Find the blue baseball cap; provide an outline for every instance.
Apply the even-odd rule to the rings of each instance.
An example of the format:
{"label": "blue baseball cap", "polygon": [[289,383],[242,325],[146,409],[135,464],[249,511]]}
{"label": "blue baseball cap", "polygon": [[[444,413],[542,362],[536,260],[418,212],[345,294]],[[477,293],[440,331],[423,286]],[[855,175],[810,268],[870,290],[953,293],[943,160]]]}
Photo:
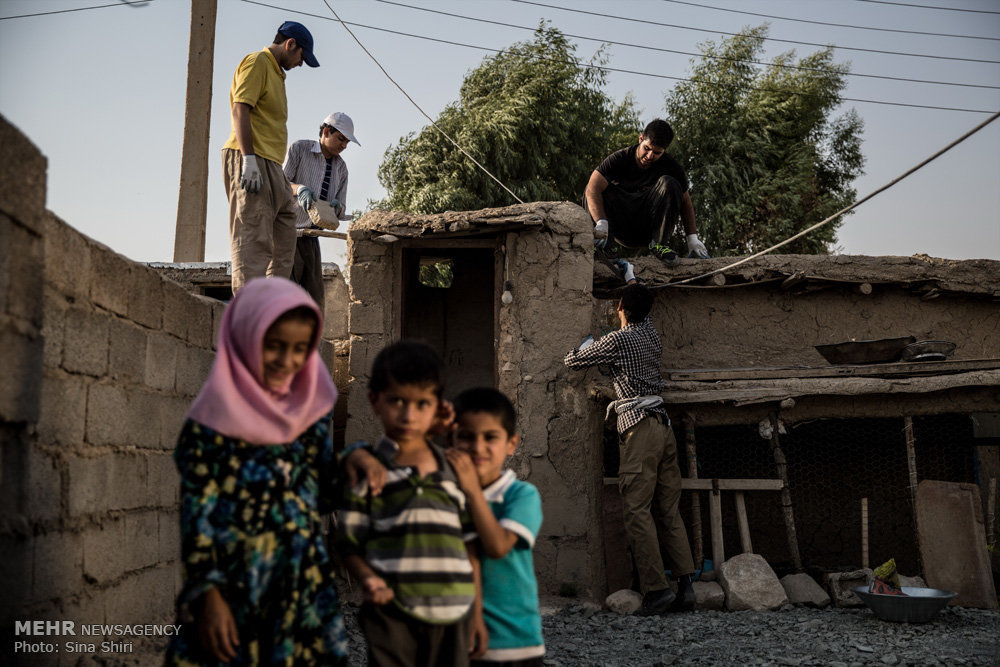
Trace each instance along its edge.
{"label": "blue baseball cap", "polygon": [[303,51],[303,58],[306,64],[312,67],[318,67],[319,64],[313,53],[313,38],[311,34],[305,26],[297,22],[291,21],[285,21],[279,28],[279,32],[289,38],[293,38]]}

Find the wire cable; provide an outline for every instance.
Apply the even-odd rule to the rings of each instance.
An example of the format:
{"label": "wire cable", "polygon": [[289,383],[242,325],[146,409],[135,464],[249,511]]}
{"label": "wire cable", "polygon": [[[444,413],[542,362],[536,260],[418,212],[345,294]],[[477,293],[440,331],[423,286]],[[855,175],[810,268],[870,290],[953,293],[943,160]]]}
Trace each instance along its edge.
{"label": "wire cable", "polygon": [[[783,69],[812,72],[822,72],[826,70],[764,61],[750,60],[683,51],[661,47],[610,40],[564,32],[562,33],[568,37],[608,44],[676,54],[709,59],[776,67]],[[375,0],[381,3],[451,17],[535,32],[536,28],[489,19],[469,16],[407,4],[390,0]],[[1000,90],[999,86],[928,80],[850,72],[845,72],[846,76],[870,78],[916,83]]]}
{"label": "wire cable", "polygon": [[372,60],[389,80],[432,125],[441,134],[478,167],[497,183],[519,203],[523,205],[524,201],[480,163],[440,127],[400,85],[396,82],[373,54],[369,51],[348,26],[339,16],[327,0],[323,0],[324,3],[337,20],[351,36],[358,45]]}
{"label": "wire cable", "polygon": [[666,2],[692,6],[702,8],[786,21],[845,28],[873,31],[955,38],[1000,41],[1000,37],[975,36],[971,35],[928,32],[920,31],[836,23],[796,18],[779,16],[702,4],[685,0],[660,0]]}
{"label": "wire cable", "polygon": [[[353,22],[340,21],[345,26],[352,26],[440,43],[495,53],[502,53],[505,49],[498,49],[395,30]],[[694,83],[698,82],[692,79],[674,76],[606,66],[583,63],[578,60],[562,60],[550,58],[537,58],[540,60],[575,65],[583,68],[630,74],[654,78]],[[973,109],[865,99],[861,98],[839,97],[840,102],[866,103],[911,108],[986,114],[993,113],[992,109]],[[337,20],[326,16],[292,9],[255,0],[242,0],[243,2],[319,19],[332,21]],[[751,89],[760,91],[783,92],[772,88],[748,87]],[[726,85],[708,81],[699,82],[722,87]],[[799,95],[815,96],[807,93],[794,93]]]}
{"label": "wire cable", "polygon": [[857,0],[855,1],[897,6],[901,6],[928,9],[948,11],[954,11],[971,13],[994,14],[1000,14],[1000,11],[967,9],[963,8],[947,7],[925,5],[897,2],[891,2],[884,0]]}
{"label": "wire cable", "polygon": [[788,244],[827,224],[838,217],[856,208],[860,205],[903,180],[975,134],[1000,117],[999,111],[960,137],[896,178],[857,201],[823,220],[768,248],[721,268],[700,275],[674,282],[651,285],[650,289],[676,286],[703,279],[736,267]]}
{"label": "wire cable", "polygon": [[[928,54],[923,54],[833,45],[766,37],[765,40],[770,41],[818,47],[823,48],[830,46],[836,49],[912,57],[993,64],[1000,64],[1000,61]],[[651,25],[733,36],[739,34],[722,31],[699,28],[620,16],[567,7],[562,7],[532,0],[509,0],[518,3],[538,6],[565,11]]]}
{"label": "wire cable", "polygon": [[11,16],[0,17],[0,21],[5,20],[51,15],[90,10],[110,7],[131,6],[145,6],[154,0],[118,0],[120,2],[102,5],[51,11]]}

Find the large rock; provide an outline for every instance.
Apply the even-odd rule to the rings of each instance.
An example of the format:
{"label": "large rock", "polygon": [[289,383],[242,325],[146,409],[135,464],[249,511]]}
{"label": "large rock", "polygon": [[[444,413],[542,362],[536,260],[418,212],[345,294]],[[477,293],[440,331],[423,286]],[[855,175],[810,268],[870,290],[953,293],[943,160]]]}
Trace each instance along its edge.
{"label": "large rock", "polygon": [[749,610],[760,611],[777,609],[789,602],[782,586],[777,577],[764,558],[757,554],[745,553],[728,560],[719,567],[719,580],[726,596],[726,608],[732,611]]}
{"label": "large rock", "polygon": [[903,575],[899,575],[900,586],[905,587],[926,588],[928,587],[924,579],[919,576],[908,577]]}
{"label": "large rock", "polygon": [[700,609],[719,610],[723,608],[725,601],[725,592],[719,584],[713,581],[696,581],[691,584],[695,594],[696,604],[696,608]]}
{"label": "large rock", "polygon": [[786,575],[779,581],[784,589],[789,600],[793,604],[799,604],[819,608],[825,608],[830,604],[831,598],[812,577],[804,573]]}
{"label": "large rock", "polygon": [[868,585],[873,575],[872,569],[867,568],[848,572],[838,572],[830,573],[825,576],[825,584],[835,607],[858,607],[865,605],[850,589],[854,587]]}
{"label": "large rock", "polygon": [[628,589],[622,589],[608,596],[605,601],[605,606],[611,611],[618,614],[629,615],[638,609],[641,605],[642,597],[638,592]]}

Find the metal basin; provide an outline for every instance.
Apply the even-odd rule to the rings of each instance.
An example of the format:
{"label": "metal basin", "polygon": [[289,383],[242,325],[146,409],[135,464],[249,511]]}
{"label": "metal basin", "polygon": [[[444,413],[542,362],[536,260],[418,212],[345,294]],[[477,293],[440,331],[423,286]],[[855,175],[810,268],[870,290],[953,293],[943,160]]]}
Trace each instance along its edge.
{"label": "metal basin", "polygon": [[859,586],[851,589],[879,619],[892,622],[921,623],[928,622],[956,596],[956,592],[937,589],[914,587],[901,587],[906,596],[887,595],[870,593],[867,586]]}
{"label": "metal basin", "polygon": [[815,349],[831,364],[860,364],[893,362],[898,360],[902,351],[906,346],[915,342],[915,336],[859,341],[852,341],[832,344],[816,345]]}

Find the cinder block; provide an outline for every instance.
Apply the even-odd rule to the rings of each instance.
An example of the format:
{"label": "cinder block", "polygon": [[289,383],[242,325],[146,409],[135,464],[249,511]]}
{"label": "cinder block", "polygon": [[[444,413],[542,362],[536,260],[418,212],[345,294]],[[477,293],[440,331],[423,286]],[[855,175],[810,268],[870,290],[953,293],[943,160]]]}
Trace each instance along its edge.
{"label": "cinder block", "polygon": [[36,422],[39,414],[42,360],[44,345],[39,332],[26,331],[7,316],[0,316],[0,348],[3,352],[2,365],[4,370],[0,375],[0,420],[12,422]]}
{"label": "cinder block", "polygon": [[34,536],[33,553],[32,599],[36,602],[69,596],[82,591],[84,586],[83,573],[83,541],[81,535],[67,532],[53,532]]}
{"label": "cinder block", "polygon": [[65,313],[68,306],[64,297],[47,284],[44,289],[43,298],[45,305],[41,332],[44,342],[44,363],[50,367],[58,367],[62,361],[64,335]]}
{"label": "cinder block", "polygon": [[0,211],[6,214],[37,233],[41,233],[41,220],[44,214],[45,205],[47,160],[33,143],[15,127],[0,116],[0,147],[2,151],[0,162]]}
{"label": "cinder block", "polygon": [[172,452],[176,444],[192,401],[190,397],[163,396],[158,403],[160,414],[159,422],[161,431],[160,440],[160,449]]}
{"label": "cinder block", "polygon": [[126,540],[126,524],[123,517],[105,518],[100,525],[88,527],[83,533],[83,570],[86,577],[100,584],[115,580],[125,572],[129,546]]}
{"label": "cinder block", "polygon": [[45,282],[59,293],[78,301],[89,300],[91,283],[91,251],[93,244],[88,239],[49,211],[44,224]]}
{"label": "cinder block", "polygon": [[127,444],[146,449],[160,449],[160,405],[164,398],[164,394],[143,388],[133,388],[127,395],[130,408],[127,418]]}
{"label": "cinder block", "polygon": [[158,520],[156,511],[142,511],[127,513],[124,518],[125,550],[125,571],[129,572],[158,564],[159,560],[158,527]]}
{"label": "cinder block", "polygon": [[16,318],[23,320],[38,328],[42,326],[43,302],[42,304],[43,282],[40,278],[40,269],[44,263],[44,242],[38,234],[22,226],[4,220],[2,224],[2,237],[5,259],[3,269],[5,288],[0,294],[4,296],[6,313]]}
{"label": "cinder block", "polygon": [[213,305],[212,342],[212,348],[216,349],[218,344],[219,332],[227,303],[216,300],[215,299]]}
{"label": "cinder block", "polygon": [[106,375],[108,366],[108,341],[110,318],[107,314],[100,311],[82,308],[68,308],[65,314],[62,365],[66,371],[98,377]]}
{"label": "cinder block", "polygon": [[106,624],[134,624],[138,618],[143,623],[160,624],[173,622],[174,606],[174,590],[175,566],[162,566],[136,572],[125,577],[115,586],[108,589],[105,600]]}
{"label": "cinder block", "polygon": [[82,377],[63,373],[57,369],[47,369],[42,379],[41,410],[38,426],[38,440],[46,444],[75,445],[82,444],[84,440],[86,424],[87,383]]}
{"label": "cinder block", "polygon": [[178,353],[182,345],[177,339],[163,333],[151,332],[148,337],[145,367],[145,384],[150,387],[163,390],[174,390],[175,382]]}
{"label": "cinder block", "polygon": [[118,385],[102,383],[93,383],[88,388],[86,430],[85,439],[90,444],[98,446],[116,444],[126,444],[128,440],[125,418],[129,413],[129,406],[125,389]]}
{"label": "cinder block", "polygon": [[105,512],[109,509],[108,494],[113,483],[111,473],[110,454],[98,455],[89,459],[70,454],[67,459],[68,493],[68,509],[70,516],[75,516]]}
{"label": "cinder block", "polygon": [[384,262],[361,262],[351,265],[351,280],[348,286],[348,292],[351,300],[365,302],[381,300],[388,301],[392,298],[392,284],[389,272],[385,270]]}
{"label": "cinder block", "polygon": [[351,302],[349,310],[349,329],[351,334],[373,334],[382,333],[387,331],[384,308],[380,302],[361,303],[357,302]]}
{"label": "cinder block", "polygon": [[158,534],[159,562],[164,564],[179,561],[181,557],[181,541],[179,512],[176,508],[172,510],[161,510],[158,514]]}
{"label": "cinder block", "polygon": [[147,460],[147,482],[148,486],[146,495],[147,505],[165,508],[176,508],[179,498],[179,475],[171,452],[165,453],[149,453]]}
{"label": "cinder block", "polygon": [[164,279],[152,269],[143,265],[133,265],[129,289],[129,317],[134,321],[150,328],[157,329],[161,326],[164,303],[163,285]]}
{"label": "cinder block", "polygon": [[30,502],[24,503],[23,512],[27,519],[33,523],[57,520],[61,514],[61,472],[54,458],[37,446],[30,446],[28,450],[28,466],[27,497]]}
{"label": "cinder block", "polygon": [[205,296],[189,294],[187,312],[187,323],[186,338],[189,342],[203,348],[210,349],[214,346],[213,329],[213,311],[218,301]]}
{"label": "cinder block", "polygon": [[557,267],[557,284],[561,289],[574,290],[582,290],[589,289],[593,282],[593,253],[564,253],[559,256]]}
{"label": "cinder block", "polygon": [[163,330],[181,339],[186,339],[188,326],[189,308],[192,297],[182,286],[168,279],[162,281],[163,301],[162,326]]}
{"label": "cinder block", "polygon": [[128,320],[115,317],[110,320],[109,333],[110,344],[109,355],[109,376],[114,381],[127,384],[138,384],[144,382],[146,377],[147,331]]}
{"label": "cinder block", "polygon": [[208,375],[214,361],[214,354],[210,351],[195,347],[180,348],[177,360],[176,373],[176,390],[179,395],[194,398],[200,390]]}
{"label": "cinder block", "polygon": [[129,285],[131,281],[132,263],[124,257],[103,246],[97,244],[92,247],[91,258],[91,276],[90,295],[93,303],[110,311],[122,316],[128,316]]}

